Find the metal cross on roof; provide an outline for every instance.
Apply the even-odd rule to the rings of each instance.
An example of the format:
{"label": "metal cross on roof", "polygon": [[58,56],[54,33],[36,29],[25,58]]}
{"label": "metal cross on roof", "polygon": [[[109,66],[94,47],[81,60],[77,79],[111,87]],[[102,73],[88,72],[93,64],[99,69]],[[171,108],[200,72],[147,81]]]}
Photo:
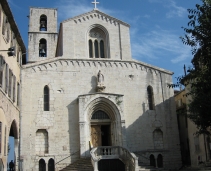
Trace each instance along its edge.
{"label": "metal cross on roof", "polygon": [[95,5],[95,8],[93,9],[97,9],[97,4],[98,4],[100,3],[95,0],[95,1],[91,3]]}

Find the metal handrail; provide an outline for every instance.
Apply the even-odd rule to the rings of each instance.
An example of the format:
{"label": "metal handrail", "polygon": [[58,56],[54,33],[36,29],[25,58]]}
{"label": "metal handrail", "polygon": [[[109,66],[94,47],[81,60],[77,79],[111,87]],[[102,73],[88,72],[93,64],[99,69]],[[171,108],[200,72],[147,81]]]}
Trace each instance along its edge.
{"label": "metal handrail", "polygon": [[56,165],[62,161],[74,155],[79,152],[80,152],[80,150],[75,152],[71,154],[69,155],[71,156],[68,156],[59,161],[54,165]]}
{"label": "metal handrail", "polygon": [[139,153],[141,152],[134,152],[135,154],[146,159],[150,161],[150,159],[146,157],[141,154]]}

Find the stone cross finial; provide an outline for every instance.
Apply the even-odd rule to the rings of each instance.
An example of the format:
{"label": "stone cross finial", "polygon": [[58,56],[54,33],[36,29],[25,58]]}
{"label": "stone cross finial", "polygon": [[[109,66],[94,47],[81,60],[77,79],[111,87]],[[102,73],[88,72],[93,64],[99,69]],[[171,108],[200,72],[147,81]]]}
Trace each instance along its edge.
{"label": "stone cross finial", "polygon": [[94,9],[97,9],[97,4],[98,4],[100,3],[95,0],[95,1],[91,3],[95,5]]}

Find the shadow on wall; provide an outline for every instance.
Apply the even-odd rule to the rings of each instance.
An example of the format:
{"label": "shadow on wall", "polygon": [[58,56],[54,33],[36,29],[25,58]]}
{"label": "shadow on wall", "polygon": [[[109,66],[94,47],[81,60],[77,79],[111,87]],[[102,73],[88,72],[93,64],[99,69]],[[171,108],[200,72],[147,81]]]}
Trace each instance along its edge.
{"label": "shadow on wall", "polygon": [[91,78],[91,82],[89,83],[91,83],[91,87],[92,87],[90,91],[88,92],[91,93],[96,93],[97,81],[97,77],[96,76],[92,76]]}
{"label": "shadow on wall", "polygon": [[74,152],[74,155],[72,155],[71,160],[73,160],[78,157],[79,157],[79,151],[76,155],[75,153],[80,150],[80,143],[77,142],[80,142],[79,127],[79,112],[78,99],[75,99],[67,106],[68,110],[68,115],[69,121],[68,119],[69,131],[69,147],[74,147],[74,149],[70,149],[70,154],[73,154]]}
{"label": "shadow on wall", "polygon": [[[128,148],[132,151],[142,155],[138,158],[145,158],[148,165],[150,161],[150,155],[154,155],[156,158],[159,157],[159,161],[161,161],[161,155],[162,157],[164,167],[169,168],[175,167],[176,168],[181,166],[180,152],[179,137],[179,133],[177,123],[176,111],[174,97],[172,97],[155,106],[154,105],[154,110],[149,110],[148,104],[140,103],[139,108],[140,113],[135,113],[136,117],[138,115],[140,116],[131,124],[126,128],[127,144]],[[179,158],[175,159],[175,156]],[[158,165],[161,166],[161,164]]]}

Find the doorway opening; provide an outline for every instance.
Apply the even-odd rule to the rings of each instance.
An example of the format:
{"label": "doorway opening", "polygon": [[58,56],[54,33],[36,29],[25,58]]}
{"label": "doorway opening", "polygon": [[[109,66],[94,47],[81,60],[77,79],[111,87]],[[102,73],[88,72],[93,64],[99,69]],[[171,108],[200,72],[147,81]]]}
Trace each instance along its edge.
{"label": "doorway opening", "polygon": [[[8,144],[5,143],[6,146],[7,144],[7,151],[6,153],[8,153],[8,157],[7,160],[8,164],[11,163],[13,164],[10,164],[14,166],[15,169],[17,163],[16,162],[17,155],[18,153],[17,154],[18,150],[18,134],[16,121],[14,120],[11,125],[9,132],[9,142]],[[5,132],[7,132],[7,130],[5,127]]]}
{"label": "doorway opening", "polygon": [[99,110],[95,112],[94,113],[91,118],[91,139],[92,147],[103,146],[111,146],[111,124],[110,117],[104,111],[100,110]]}
{"label": "doorway opening", "polygon": [[111,146],[111,139],[110,135],[111,137],[110,130],[110,125],[91,125],[91,139],[92,145],[93,147],[102,146]]}

